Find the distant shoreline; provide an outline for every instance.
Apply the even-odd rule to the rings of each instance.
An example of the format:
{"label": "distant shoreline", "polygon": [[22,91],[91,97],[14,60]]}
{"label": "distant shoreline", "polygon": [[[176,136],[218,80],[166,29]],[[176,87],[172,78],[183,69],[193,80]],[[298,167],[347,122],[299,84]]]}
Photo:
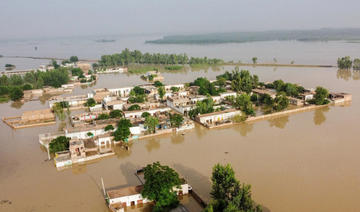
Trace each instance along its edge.
{"label": "distant shoreline", "polygon": [[269,31],[247,32],[232,32],[214,33],[202,34],[182,35],[178,35],[164,36],[163,38],[154,40],[148,40],[144,43],[159,44],[189,44],[200,45],[213,44],[236,43],[261,42],[268,41],[288,41],[311,42],[343,41],[350,42],[360,42],[360,29],[352,28],[354,29],[328,29],[306,30],[275,30]]}

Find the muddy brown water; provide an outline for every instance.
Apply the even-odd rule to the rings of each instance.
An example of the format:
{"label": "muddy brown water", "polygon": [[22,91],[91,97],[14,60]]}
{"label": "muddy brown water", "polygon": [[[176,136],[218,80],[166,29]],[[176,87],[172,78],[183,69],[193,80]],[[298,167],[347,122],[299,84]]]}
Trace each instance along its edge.
{"label": "muddy brown water", "polygon": [[[333,91],[341,91],[353,93],[352,105],[331,107],[258,122],[211,130],[199,126],[183,135],[167,135],[138,141],[133,144],[130,151],[117,150],[115,156],[62,171],[57,171],[52,161],[46,161],[47,155],[38,142],[38,134],[56,131],[60,126],[51,126],[14,130],[0,122],[0,201],[0,211],[107,211],[101,189],[100,178],[104,177],[105,187],[135,185],[139,183],[133,173],[136,169],[155,161],[170,165],[186,178],[195,190],[208,201],[209,197],[210,177],[213,165],[217,163],[231,163],[236,172],[237,178],[242,182],[251,184],[254,199],[272,211],[359,211],[358,200],[360,196],[360,140],[358,136],[360,123],[360,82],[357,72],[340,72],[335,69],[275,68],[264,67],[260,68],[248,67],[251,72],[259,75],[261,81],[271,81],[278,79],[301,84],[305,87],[315,87],[319,85],[326,87]],[[92,88],[109,87],[120,87],[144,83],[137,75],[112,74],[102,76],[95,86],[84,89],[78,87],[73,94],[88,93]],[[182,72],[173,74],[165,73],[165,83],[177,83],[190,81],[199,76],[206,76],[211,79],[232,67],[224,67],[217,71],[209,70]],[[48,104],[34,101],[15,106],[10,103],[0,104],[0,117],[21,114],[22,111],[45,108]]]}

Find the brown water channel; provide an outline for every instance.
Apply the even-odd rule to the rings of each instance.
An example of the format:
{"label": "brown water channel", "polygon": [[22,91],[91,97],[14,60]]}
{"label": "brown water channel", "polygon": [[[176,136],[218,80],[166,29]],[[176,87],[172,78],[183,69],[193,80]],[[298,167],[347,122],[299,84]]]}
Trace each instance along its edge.
{"label": "brown water channel", "polygon": [[[359,211],[360,183],[360,141],[359,137],[360,115],[360,81],[357,72],[340,72],[334,69],[276,68],[261,68],[247,67],[251,72],[258,75],[262,81],[272,81],[276,79],[297,83],[309,88],[319,85],[326,87],[333,91],[342,91],[354,94],[352,104],[345,107],[338,106],[262,121],[225,128],[209,130],[199,126],[183,135],[169,135],[137,141],[132,146],[130,151],[116,150],[116,156],[58,172],[51,161],[46,161],[47,155],[38,143],[38,134],[57,130],[59,126],[50,126],[17,130],[13,130],[1,122],[0,127],[0,200],[8,200],[12,202],[1,201],[0,211],[107,211],[100,187],[100,177],[104,178],[106,188],[121,185],[137,185],[138,181],[133,173],[138,168],[155,161],[170,165],[186,178],[195,190],[206,199],[209,199],[211,169],[215,163],[231,163],[240,181],[252,184],[253,197],[259,203],[274,211]],[[122,87],[143,83],[138,76],[119,75],[103,75],[94,87],[85,89],[77,88],[73,94],[86,93],[96,87]],[[227,67],[217,70],[180,72],[174,74],[164,73],[166,84],[192,81],[199,76],[206,76],[211,79],[232,67]],[[17,115],[26,110],[46,108],[47,105],[34,100],[16,108],[9,103],[0,104],[0,117]]]}

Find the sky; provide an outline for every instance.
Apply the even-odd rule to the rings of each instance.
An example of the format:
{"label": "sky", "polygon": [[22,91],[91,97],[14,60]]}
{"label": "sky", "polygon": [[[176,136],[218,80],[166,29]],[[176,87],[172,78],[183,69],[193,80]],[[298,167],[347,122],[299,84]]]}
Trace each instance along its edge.
{"label": "sky", "polygon": [[0,0],[0,39],[35,38],[98,35],[143,34],[183,34],[215,32],[252,31],[287,29],[315,29],[327,27],[334,28],[360,28],[360,0],[247,0]]}

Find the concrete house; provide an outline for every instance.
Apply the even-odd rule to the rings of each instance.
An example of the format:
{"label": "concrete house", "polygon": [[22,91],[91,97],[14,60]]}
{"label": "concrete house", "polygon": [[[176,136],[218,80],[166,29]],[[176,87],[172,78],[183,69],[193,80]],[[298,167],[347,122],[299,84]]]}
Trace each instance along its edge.
{"label": "concrete house", "polygon": [[[120,189],[112,190],[107,191],[106,193],[109,204],[110,209],[114,211],[124,211],[126,207],[135,206],[139,204],[143,204],[145,203],[152,202],[141,195],[141,192],[143,188],[143,184],[138,186],[133,186]],[[191,189],[191,186],[186,183],[185,183],[180,186],[180,188],[173,188],[173,190],[177,192],[177,195],[184,195],[188,194]]]}
{"label": "concrete house", "polygon": [[241,111],[234,109],[229,109],[227,110],[216,112],[205,114],[203,114],[196,116],[195,120],[206,126],[214,125],[217,123],[222,123],[228,121],[230,121],[234,116],[243,114],[241,112]]}
{"label": "concrete house", "polygon": [[126,87],[122,88],[116,88],[108,89],[111,95],[114,96],[127,97],[129,96],[131,91],[134,88],[132,87]]}

